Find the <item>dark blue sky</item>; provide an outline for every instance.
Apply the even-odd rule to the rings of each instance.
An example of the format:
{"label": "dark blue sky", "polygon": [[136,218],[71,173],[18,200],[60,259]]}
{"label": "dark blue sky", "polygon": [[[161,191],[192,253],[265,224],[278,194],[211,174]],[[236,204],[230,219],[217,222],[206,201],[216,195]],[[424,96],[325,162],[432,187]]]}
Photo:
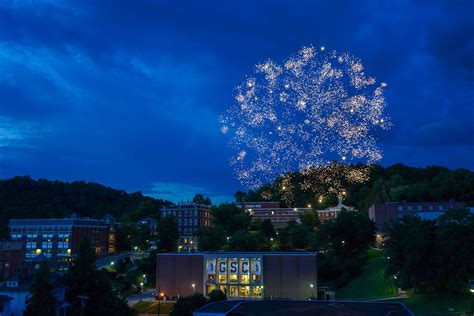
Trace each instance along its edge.
{"label": "dark blue sky", "polygon": [[38,0],[0,1],[0,178],[29,174],[36,178],[94,181],[130,191],[140,191],[175,200],[190,197],[197,190],[220,202],[240,188],[228,164],[229,149],[217,123],[217,117],[233,101],[234,87],[253,71],[254,64],[270,58],[281,61],[304,45],[324,46],[341,52],[348,51],[361,58],[368,73],[389,84],[387,89],[388,113],[392,116],[394,128],[380,136],[380,145],[385,154],[382,165],[400,162],[415,166],[438,165],[474,168],[474,13],[474,1],[249,1],[135,1],[106,1]]}

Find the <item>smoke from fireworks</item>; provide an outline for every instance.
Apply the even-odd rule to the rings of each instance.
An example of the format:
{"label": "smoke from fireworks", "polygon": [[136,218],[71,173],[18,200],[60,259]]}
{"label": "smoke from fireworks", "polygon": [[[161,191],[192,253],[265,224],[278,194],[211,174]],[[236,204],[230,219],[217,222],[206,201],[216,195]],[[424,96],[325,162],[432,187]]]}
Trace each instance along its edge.
{"label": "smoke from fireworks", "polygon": [[306,178],[301,184],[302,189],[309,190],[315,178],[334,183],[328,188],[338,194],[343,187],[335,182],[336,174],[341,175],[349,182],[362,182],[368,177],[367,167],[355,168],[350,165],[359,161],[369,166],[382,158],[382,152],[377,146],[375,137],[371,134],[376,128],[385,129],[390,128],[389,118],[384,114],[386,103],[383,92],[387,85],[383,83],[377,84],[375,78],[365,74],[363,65],[359,59],[347,53],[339,54],[335,51],[326,51],[323,46],[319,51],[311,46],[303,48],[281,65],[270,60],[255,66],[255,74],[236,87],[235,103],[219,118],[222,133],[230,135],[229,145],[236,151],[230,161],[238,180],[247,188],[256,189],[289,172],[301,171]]}

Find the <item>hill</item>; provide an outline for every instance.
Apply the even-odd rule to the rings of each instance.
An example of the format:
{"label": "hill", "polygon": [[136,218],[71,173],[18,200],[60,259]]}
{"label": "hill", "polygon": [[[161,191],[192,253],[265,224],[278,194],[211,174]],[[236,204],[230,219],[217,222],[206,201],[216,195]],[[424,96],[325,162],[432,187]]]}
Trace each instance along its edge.
{"label": "hill", "polygon": [[85,217],[98,218],[108,214],[118,217],[136,212],[140,205],[147,205],[146,209],[158,210],[161,206],[172,203],[165,201],[143,196],[141,192],[129,193],[99,184],[80,181],[71,182],[51,181],[43,179],[35,180],[28,176],[23,176],[4,180],[0,180],[0,234],[5,236],[9,218],[47,218],[51,217],[60,218],[70,216],[73,212]]}

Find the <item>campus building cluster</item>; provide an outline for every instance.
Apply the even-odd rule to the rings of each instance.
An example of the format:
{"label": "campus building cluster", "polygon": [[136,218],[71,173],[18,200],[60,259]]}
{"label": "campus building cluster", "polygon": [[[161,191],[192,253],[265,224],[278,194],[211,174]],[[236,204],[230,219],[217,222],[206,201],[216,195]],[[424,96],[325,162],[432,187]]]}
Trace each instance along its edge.
{"label": "campus building cluster", "polygon": [[404,216],[410,216],[415,215],[426,220],[432,220],[436,219],[448,210],[459,209],[465,209],[465,203],[452,200],[446,202],[389,202],[373,204],[369,209],[369,218],[375,222],[377,230],[382,230],[384,225],[390,221],[396,219],[401,218]]}

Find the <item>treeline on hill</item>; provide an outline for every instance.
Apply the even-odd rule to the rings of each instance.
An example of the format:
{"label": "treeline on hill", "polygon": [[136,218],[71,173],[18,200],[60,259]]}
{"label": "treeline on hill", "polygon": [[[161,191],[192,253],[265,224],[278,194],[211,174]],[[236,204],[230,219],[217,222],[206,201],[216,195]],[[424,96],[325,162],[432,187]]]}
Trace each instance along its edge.
{"label": "treeline on hill", "polygon": [[[399,163],[385,168],[379,165],[373,166],[370,173],[370,180],[364,183],[348,184],[346,189],[347,195],[344,200],[346,205],[355,206],[358,210],[366,212],[373,203],[391,201],[427,202],[436,201],[446,201],[453,199],[471,204],[474,202],[474,172],[467,169],[461,169],[451,170],[445,167],[437,166],[431,166],[423,168],[410,167]],[[298,182],[298,175],[292,184],[294,195],[294,200],[291,206],[303,206],[309,204],[322,208],[336,204],[336,196],[325,198],[321,204],[317,202],[318,197],[312,193],[303,191]],[[273,192],[272,200],[283,200],[280,191],[274,188],[278,180],[255,191],[241,192],[236,192],[236,198],[251,201],[266,201],[261,194],[266,191]]]}
{"label": "treeline on hill", "polygon": [[[127,214],[131,220],[137,220],[142,216],[148,216],[147,211],[158,210],[164,205],[170,205],[170,202],[143,196],[141,192],[129,193],[125,191],[113,189],[100,184],[79,181],[71,182],[51,181],[43,179],[35,180],[28,176],[23,176],[4,180],[0,180],[0,236],[6,237],[8,222],[11,218],[62,218],[67,217],[74,213],[84,217],[99,218],[107,214],[120,218]],[[148,207],[138,207],[144,204]]]}

